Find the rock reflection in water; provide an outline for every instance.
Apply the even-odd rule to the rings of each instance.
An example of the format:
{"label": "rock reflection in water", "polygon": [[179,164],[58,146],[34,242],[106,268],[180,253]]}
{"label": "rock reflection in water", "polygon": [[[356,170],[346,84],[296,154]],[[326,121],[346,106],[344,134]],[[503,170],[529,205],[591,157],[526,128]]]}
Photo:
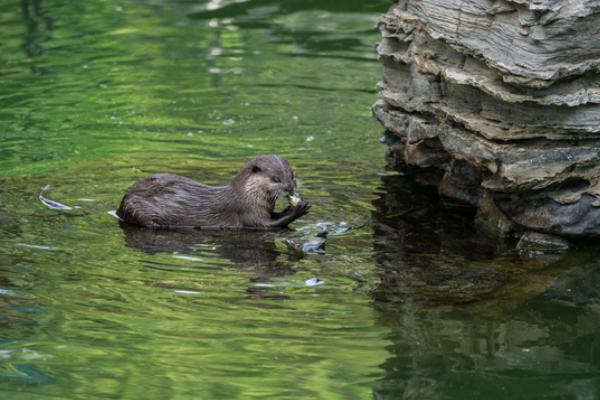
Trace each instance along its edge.
{"label": "rock reflection in water", "polygon": [[600,274],[593,271],[598,251],[571,252],[561,259],[533,261],[505,255],[505,250],[479,234],[471,224],[469,216],[457,217],[455,213],[447,213],[434,193],[425,193],[402,177],[384,177],[380,198],[374,202],[376,210],[373,215],[376,260],[380,282],[372,294],[379,324],[390,327],[390,357],[382,366],[387,375],[374,385],[374,399],[497,398],[539,398],[539,393],[553,393],[554,398],[599,398],[600,345]]}
{"label": "rock reflection in water", "polygon": [[388,176],[383,178],[382,191],[379,198],[374,201],[375,210],[373,214],[374,234],[374,248],[380,283],[373,296],[380,304],[410,302],[446,305],[477,303],[492,298],[505,295],[506,287],[511,286],[511,293],[522,292],[524,298],[544,290],[556,275],[557,271],[548,260],[523,262],[499,243],[478,232],[472,221],[472,210],[467,208],[461,213],[456,210],[457,206],[442,203],[435,192],[425,190],[412,183],[410,179],[399,176]]}

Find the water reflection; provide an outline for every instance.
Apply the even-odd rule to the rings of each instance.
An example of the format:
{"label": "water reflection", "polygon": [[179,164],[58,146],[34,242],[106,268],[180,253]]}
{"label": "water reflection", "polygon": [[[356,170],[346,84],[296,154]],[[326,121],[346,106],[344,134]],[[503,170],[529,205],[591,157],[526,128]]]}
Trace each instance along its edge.
{"label": "water reflection", "polygon": [[[552,393],[558,398],[597,398],[600,380],[598,373],[600,366],[600,300],[600,273],[592,271],[595,265],[589,249],[571,253],[559,260],[523,261],[511,256],[499,256],[505,252],[493,242],[478,234],[467,216],[451,216],[434,195],[415,188],[404,177],[384,177],[380,197],[374,203],[376,210],[373,214],[376,261],[380,282],[372,294],[379,323],[390,327],[390,358],[382,365],[387,375],[374,386],[374,397],[378,399],[495,398],[535,398],[540,393]],[[584,299],[585,305],[576,300]]]}
{"label": "water reflection", "polygon": [[[277,232],[247,231],[214,231],[210,232],[195,230],[157,230],[133,226],[121,223],[126,246],[148,254],[165,253],[173,253],[174,257],[194,263],[193,269],[214,269],[233,268],[238,271],[251,272],[250,283],[247,291],[252,298],[261,299],[288,298],[272,294],[273,287],[268,283],[273,279],[287,277],[295,272],[292,262],[297,260],[298,255],[293,252],[288,253],[277,248]],[[147,267],[168,269],[169,265],[150,261],[146,261]]]}
{"label": "water reflection", "polygon": [[496,257],[505,250],[496,242],[478,233],[472,222],[471,210],[443,203],[434,192],[415,186],[410,178],[399,176],[383,177],[380,197],[374,201],[375,210],[372,216],[374,228],[374,247],[378,272],[382,281],[373,295],[378,302],[449,304],[467,303],[481,300],[508,283],[511,275],[505,276],[500,268],[511,263],[500,263]]}
{"label": "water reflection", "polygon": [[45,54],[41,44],[41,43],[49,34],[53,29],[53,20],[46,12],[42,6],[42,0],[21,0],[21,9],[22,15],[26,28],[26,32],[23,40],[22,49],[28,57],[33,58]]}
{"label": "water reflection", "polygon": [[[340,1],[305,1],[255,0],[253,1],[230,1],[210,3],[200,11],[193,9],[187,14],[191,20],[208,20],[211,27],[216,27],[223,24],[230,29],[270,29],[273,33],[270,41],[286,46],[290,45],[299,46],[307,51],[306,55],[339,58],[340,54],[333,55],[333,53],[349,53],[364,49],[365,45],[364,35],[372,29],[364,31],[364,26],[356,25],[356,19],[361,18],[370,21],[373,27],[377,24],[371,13],[380,13],[383,5],[376,2],[354,1],[344,1],[343,12],[333,18],[335,12],[340,12]],[[366,57],[354,55],[347,57],[359,61],[375,61],[369,52]],[[352,19],[343,17],[344,14],[353,15]],[[285,54],[293,55],[293,51]]]}
{"label": "water reflection", "polygon": [[[246,15],[256,8],[263,8],[277,15],[288,15],[302,11],[309,10],[316,10],[332,12],[340,12],[340,3],[336,0],[290,0],[283,2],[279,0],[254,0],[252,1],[234,1],[210,2],[205,8],[205,10],[194,14],[197,18],[208,17],[227,17],[231,18]],[[376,12],[380,12],[383,4],[375,2],[367,2],[360,0],[346,0],[343,5],[343,11],[349,13]]]}
{"label": "water reflection", "polygon": [[201,255],[206,250],[235,264],[258,265],[268,265],[275,262],[279,254],[275,244],[275,237],[273,232],[236,231],[217,231],[211,232],[196,230],[172,230],[143,228],[121,223],[126,246],[151,254],[162,252],[174,253],[179,252]]}
{"label": "water reflection", "polygon": [[[39,328],[33,316],[40,310],[35,307],[23,305],[23,297],[20,293],[21,288],[13,283],[7,276],[10,272],[4,267],[0,267],[0,333],[0,359],[11,359],[19,361],[11,363],[0,364],[0,383],[43,384],[53,383],[53,379],[38,368],[32,361],[44,357],[43,355],[25,345],[21,347],[13,347],[12,344],[18,343],[25,334],[31,334]],[[17,264],[19,261],[16,257],[0,254],[0,266]]]}

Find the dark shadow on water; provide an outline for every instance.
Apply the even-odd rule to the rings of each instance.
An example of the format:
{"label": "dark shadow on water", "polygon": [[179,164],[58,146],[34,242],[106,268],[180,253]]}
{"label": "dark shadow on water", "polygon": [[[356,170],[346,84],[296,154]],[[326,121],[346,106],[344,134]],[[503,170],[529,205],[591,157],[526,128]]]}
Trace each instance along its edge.
{"label": "dark shadow on water", "polygon": [[[21,0],[21,12],[26,29],[22,45],[23,52],[31,59],[38,57],[44,54],[42,43],[49,38],[50,33],[53,29],[54,21],[47,13],[42,5],[42,0]],[[46,69],[32,65],[32,72],[43,74],[48,72]]]}
{"label": "dark shadow on water", "polygon": [[380,282],[371,295],[379,324],[389,327],[389,357],[381,366],[386,376],[374,385],[373,394],[375,399],[524,399],[541,398],[543,394],[552,394],[553,398],[600,398],[600,275],[597,245],[576,249],[560,259],[524,260],[508,253],[503,245],[480,234],[472,224],[472,215],[458,213],[445,207],[435,194],[413,185],[407,177],[384,177],[373,215],[376,266]]}

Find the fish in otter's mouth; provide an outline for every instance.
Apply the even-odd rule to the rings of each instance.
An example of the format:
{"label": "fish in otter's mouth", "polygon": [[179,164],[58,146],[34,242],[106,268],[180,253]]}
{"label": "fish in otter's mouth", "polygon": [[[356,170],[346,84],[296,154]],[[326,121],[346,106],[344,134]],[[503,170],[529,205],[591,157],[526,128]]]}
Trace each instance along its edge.
{"label": "fish in otter's mouth", "polygon": [[292,207],[294,207],[300,203],[301,199],[300,195],[298,193],[294,193],[287,196],[289,203]]}

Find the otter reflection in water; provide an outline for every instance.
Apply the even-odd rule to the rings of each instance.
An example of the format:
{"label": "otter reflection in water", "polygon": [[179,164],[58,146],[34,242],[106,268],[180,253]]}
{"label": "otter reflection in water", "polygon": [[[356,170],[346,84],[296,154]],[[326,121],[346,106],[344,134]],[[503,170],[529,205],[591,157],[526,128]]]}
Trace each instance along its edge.
{"label": "otter reflection in water", "polygon": [[[276,295],[267,287],[257,286],[257,282],[265,283],[275,278],[280,278],[291,275],[296,272],[292,265],[297,255],[278,250],[276,243],[276,233],[267,231],[200,231],[191,229],[181,230],[148,229],[120,222],[120,226],[123,231],[126,246],[148,254],[163,253],[170,253],[184,259],[188,259],[196,264],[193,268],[204,269],[215,269],[228,268],[251,273],[251,285],[247,290],[250,296],[255,299],[276,298],[281,298],[283,295]],[[152,268],[156,268],[155,264],[147,261]],[[169,266],[161,264],[164,269]]]}
{"label": "otter reflection in water", "polygon": [[279,254],[276,247],[274,233],[257,231],[202,231],[190,229],[181,230],[149,229],[120,223],[125,239],[126,246],[151,254],[162,252],[173,253],[199,254],[206,250],[213,255],[230,261],[235,264],[242,265],[270,265],[276,262]]}

